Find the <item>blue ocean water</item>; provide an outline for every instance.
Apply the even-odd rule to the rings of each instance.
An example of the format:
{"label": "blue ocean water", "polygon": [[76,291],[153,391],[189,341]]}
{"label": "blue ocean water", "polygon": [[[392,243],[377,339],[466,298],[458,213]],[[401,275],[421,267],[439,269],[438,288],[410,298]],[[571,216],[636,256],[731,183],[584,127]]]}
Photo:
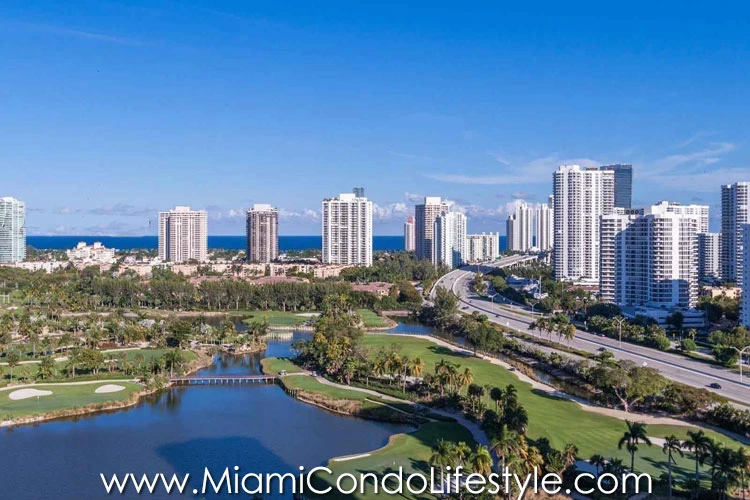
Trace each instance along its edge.
{"label": "blue ocean water", "polygon": [[[139,249],[155,249],[159,246],[157,236],[120,237],[116,236],[83,236],[27,236],[27,245],[40,249],[63,250],[73,248],[79,241],[84,241],[88,244],[98,241],[108,247],[122,250]],[[283,235],[279,237],[280,251],[314,249],[320,249],[322,245],[321,236],[311,235]],[[245,235],[208,235],[208,248],[238,249],[237,250],[246,248]],[[373,236],[373,248],[377,251],[392,251],[403,250],[403,236]]]}

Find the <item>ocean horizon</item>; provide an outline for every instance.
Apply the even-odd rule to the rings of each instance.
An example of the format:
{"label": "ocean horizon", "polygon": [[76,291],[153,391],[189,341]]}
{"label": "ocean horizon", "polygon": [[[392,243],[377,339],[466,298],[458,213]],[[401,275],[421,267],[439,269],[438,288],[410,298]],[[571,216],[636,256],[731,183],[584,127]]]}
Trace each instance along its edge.
{"label": "ocean horizon", "polygon": [[[88,244],[100,242],[106,247],[121,250],[146,249],[158,249],[158,237],[154,235],[140,236],[101,236],[69,235],[43,236],[35,235],[27,237],[27,245],[42,250],[64,250],[73,248],[76,244],[82,241]],[[281,252],[313,249],[320,249],[322,245],[322,237],[318,235],[279,235],[279,248]],[[210,249],[220,249],[241,250],[246,248],[246,237],[242,235],[208,235],[208,245]],[[375,235],[373,239],[373,251],[398,251],[404,249],[403,235]],[[500,236],[500,247],[505,248],[505,236]]]}

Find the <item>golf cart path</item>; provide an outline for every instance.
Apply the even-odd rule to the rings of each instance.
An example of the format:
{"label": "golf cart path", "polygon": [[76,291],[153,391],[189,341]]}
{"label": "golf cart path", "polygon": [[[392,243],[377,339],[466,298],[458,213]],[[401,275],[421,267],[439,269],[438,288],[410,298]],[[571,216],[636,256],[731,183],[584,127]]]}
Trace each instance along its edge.
{"label": "golf cart path", "polygon": [[[744,444],[750,444],[750,439],[740,435],[699,423],[687,422],[676,418],[655,416],[628,412],[621,410],[596,406],[584,400],[558,390],[550,386],[533,379],[517,370],[511,371],[520,381],[529,383],[533,388],[547,393],[558,398],[570,400],[578,404],[583,410],[623,420],[639,421],[646,424],[661,425],[670,425],[688,427],[697,427],[718,432],[739,441]],[[474,356],[473,351],[456,346],[443,340],[429,335],[411,334],[399,334],[399,336],[406,336],[423,339],[461,354]],[[477,353],[477,357],[510,370],[512,366],[496,358]],[[367,335],[389,335],[384,333],[368,332]]]}

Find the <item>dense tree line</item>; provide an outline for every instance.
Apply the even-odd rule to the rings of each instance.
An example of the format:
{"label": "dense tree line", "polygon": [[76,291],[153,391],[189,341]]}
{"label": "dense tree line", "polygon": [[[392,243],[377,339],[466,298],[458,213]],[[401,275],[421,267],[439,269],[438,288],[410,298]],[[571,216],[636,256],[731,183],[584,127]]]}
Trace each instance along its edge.
{"label": "dense tree line", "polygon": [[115,276],[111,273],[100,273],[97,267],[90,267],[80,271],[68,269],[51,273],[22,271],[9,268],[0,268],[0,294],[3,289],[16,294],[22,294],[26,304],[50,310],[85,311],[107,308],[132,308],[141,307],[174,310],[266,310],[303,311],[318,310],[326,297],[332,295],[345,295],[350,303],[358,307],[376,309],[390,309],[408,307],[419,308],[421,297],[412,284],[405,280],[397,283],[390,295],[382,298],[370,292],[354,291],[349,283],[344,281],[285,282],[264,284],[255,284],[249,281],[228,279],[206,280],[195,286],[185,276],[161,269],[155,269],[150,279],[142,279],[130,272]]}

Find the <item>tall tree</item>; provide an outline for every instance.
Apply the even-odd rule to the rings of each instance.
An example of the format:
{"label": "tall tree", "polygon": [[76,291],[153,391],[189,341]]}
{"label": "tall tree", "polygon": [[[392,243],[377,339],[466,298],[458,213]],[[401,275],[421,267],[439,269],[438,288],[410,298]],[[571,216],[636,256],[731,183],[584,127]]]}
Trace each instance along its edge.
{"label": "tall tree", "polygon": [[668,463],[668,498],[672,499],[672,488],[673,480],[672,467],[676,462],[673,457],[673,452],[683,457],[682,444],[676,436],[670,435],[665,438],[662,449],[663,453],[667,455]]}
{"label": "tall tree", "polygon": [[639,422],[626,421],[627,429],[621,438],[618,443],[618,449],[622,449],[624,445],[631,456],[631,471],[634,472],[634,465],[635,455],[638,450],[638,444],[642,442],[651,447],[652,444],[646,433],[646,424]]}

